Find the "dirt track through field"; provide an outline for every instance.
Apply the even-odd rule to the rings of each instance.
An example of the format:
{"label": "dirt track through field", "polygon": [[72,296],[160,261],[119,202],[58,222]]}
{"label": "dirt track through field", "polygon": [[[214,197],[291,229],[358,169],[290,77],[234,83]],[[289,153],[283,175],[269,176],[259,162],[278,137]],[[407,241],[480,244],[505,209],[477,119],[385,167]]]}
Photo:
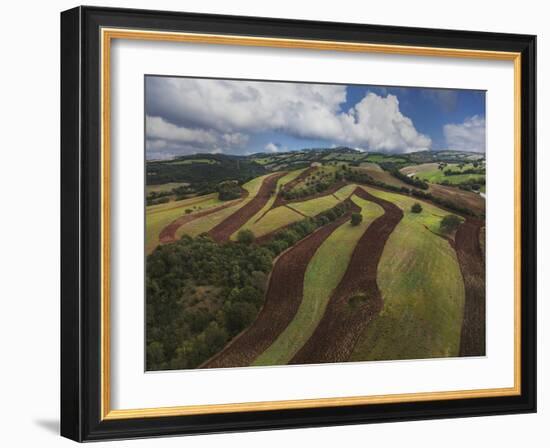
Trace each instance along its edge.
{"label": "dirt track through field", "polygon": [[227,218],[210,230],[208,233],[215,241],[219,243],[228,241],[232,234],[239,230],[251,218],[259,211],[260,211],[269,200],[276,187],[278,180],[288,173],[284,172],[278,172],[264,179],[257,195]]}
{"label": "dirt track through field", "polygon": [[483,224],[481,220],[468,217],[457,229],[455,237],[455,248],[465,287],[465,296],[464,313],[460,344],[460,356],[485,356],[485,314],[486,310],[485,287],[485,265],[479,239],[479,233]]}
{"label": "dirt track through field", "polygon": [[[359,337],[372,318],[381,311],[383,303],[382,297],[377,283],[377,269],[386,241],[402,218],[404,213],[393,203],[371,195],[361,188],[357,188],[355,194],[363,199],[373,202],[381,206],[385,213],[371,223],[355,247],[347,269],[339,284],[330,299],[325,312],[315,331],[310,338],[291,360],[290,364],[341,362],[348,360]],[[352,305],[348,300],[359,293],[365,294],[366,299]]]}
{"label": "dirt track through field", "polygon": [[252,325],[233,340],[219,353],[202,365],[201,368],[212,368],[248,366],[275,341],[280,334],[290,323],[295,316],[302,301],[304,276],[311,258],[324,241],[331,235],[333,231],[350,218],[351,213],[360,210],[355,204],[351,204],[350,210],[345,215],[314,232],[280,255],[276,261],[271,274],[263,308]]}

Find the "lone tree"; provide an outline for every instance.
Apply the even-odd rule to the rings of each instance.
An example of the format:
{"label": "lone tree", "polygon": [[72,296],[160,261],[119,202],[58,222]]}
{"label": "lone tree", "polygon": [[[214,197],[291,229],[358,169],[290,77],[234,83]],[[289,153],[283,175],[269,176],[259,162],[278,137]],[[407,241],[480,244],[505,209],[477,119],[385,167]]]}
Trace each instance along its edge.
{"label": "lone tree", "polygon": [[354,227],[355,226],[359,225],[362,221],[362,215],[359,213],[353,213],[351,216],[351,223]]}
{"label": "lone tree", "polygon": [[237,241],[240,243],[248,245],[254,242],[255,238],[255,236],[253,232],[252,231],[248,229],[243,229],[245,230],[240,230],[237,235]]}
{"label": "lone tree", "polygon": [[441,220],[440,224],[440,228],[443,232],[448,233],[452,232],[454,230],[460,225],[461,221],[459,217],[455,215],[447,215]]}
{"label": "lone tree", "polygon": [[418,203],[416,203],[411,206],[411,212],[414,213],[421,213],[422,210],[422,206]]}

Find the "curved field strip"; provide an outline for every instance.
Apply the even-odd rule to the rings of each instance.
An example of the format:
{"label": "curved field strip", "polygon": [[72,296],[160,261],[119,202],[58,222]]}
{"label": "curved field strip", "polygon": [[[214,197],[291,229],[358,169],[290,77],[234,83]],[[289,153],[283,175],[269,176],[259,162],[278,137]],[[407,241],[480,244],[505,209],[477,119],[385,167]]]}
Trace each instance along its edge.
{"label": "curved field strip", "polygon": [[466,291],[464,313],[460,342],[460,356],[485,356],[485,315],[486,311],[485,292],[485,266],[480,239],[481,229],[484,223],[479,220],[468,218],[457,230],[455,238],[457,255],[460,265]]}
{"label": "curved field strip", "polygon": [[316,215],[323,211],[333,207],[337,205],[340,201],[332,195],[327,195],[317,198],[308,200],[303,202],[299,202],[287,204],[287,208],[288,207],[302,214],[303,215],[311,217]]}
{"label": "curved field strip", "polygon": [[247,229],[251,230],[257,238],[262,237],[305,218],[302,215],[295,211],[285,206],[281,206],[271,210],[259,221],[248,226]]}
{"label": "curved field strip", "polygon": [[436,162],[430,162],[416,165],[411,165],[400,169],[400,172],[406,175],[416,175],[420,173],[432,172],[438,169],[440,163]]}
{"label": "curved field strip", "polygon": [[363,220],[359,226],[352,226],[348,221],[336,229],[316,251],[307,268],[304,279],[303,290],[303,299],[295,317],[273,344],[254,361],[253,365],[276,365],[287,364],[313,333],[324,313],[328,302],[333,291],[338,285],[346,270],[356,244],[371,223],[377,218],[383,214],[383,209],[374,203],[352,195],[351,200],[360,208]]}
{"label": "curved field strip", "polygon": [[178,218],[162,229],[159,235],[159,242],[163,244],[176,241],[176,233],[179,228],[185,224],[195,220],[225,209],[241,202],[249,194],[244,190],[242,191],[247,194],[242,196],[243,198],[227,202],[223,205],[194,213],[186,214]]}
{"label": "curved field strip", "polygon": [[219,203],[223,202],[219,200],[217,193],[212,193],[207,195],[193,197],[179,201],[171,201],[166,203],[146,206],[146,211],[148,214],[159,213],[169,210],[176,209],[197,207],[205,204],[214,205],[215,203]]}
{"label": "curved field strip", "polygon": [[[284,188],[286,190],[290,190],[309,176],[312,172],[317,169],[313,167],[309,167],[301,170],[299,170],[299,175],[295,177],[288,182],[285,183]],[[278,191],[273,203],[270,208],[275,208],[281,206],[286,202],[280,194],[282,188],[278,190]]]}
{"label": "curved field strip", "polygon": [[145,248],[147,254],[151,253],[160,243],[159,237],[162,230],[173,221],[184,215],[186,209],[201,210],[209,210],[222,203],[217,198],[217,194],[212,194],[180,201],[175,201],[163,204],[152,206],[146,208],[146,235]]}
{"label": "curved field strip", "polygon": [[333,207],[347,198],[354,191],[340,186],[338,192],[345,189],[348,194],[346,196],[342,195],[343,199],[339,201],[330,193],[306,201],[286,203],[286,205],[271,209],[258,221],[249,223],[246,228],[252,231],[257,238],[262,238],[272,233],[298,221],[308,216],[312,217]]}
{"label": "curved field strip", "polygon": [[312,335],[304,345],[291,360],[290,364],[300,364],[348,361],[358,339],[368,324],[380,311],[382,307],[382,298],[377,282],[377,271],[379,262],[387,240],[403,217],[402,211],[393,203],[372,195],[359,187],[355,193],[362,198],[374,202],[384,209],[384,214],[373,221],[362,235],[354,249],[350,261],[342,278],[329,300],[324,314]]}
{"label": "curved field strip", "polygon": [[357,187],[358,186],[354,184],[350,184],[341,188],[333,193],[333,195],[341,201],[342,201],[350,197]]}
{"label": "curved field strip", "polygon": [[[275,208],[274,204],[279,193],[283,187],[294,180],[302,174],[306,169],[300,169],[291,172],[280,178],[277,183],[276,190],[277,194],[271,195],[268,201],[255,215],[251,217],[245,225],[243,225],[241,229],[249,229],[251,225],[259,221],[271,210]],[[232,240],[236,240],[237,230],[231,237]]]}
{"label": "curved field strip", "polygon": [[263,180],[260,187],[255,195],[251,195],[251,200],[244,201],[244,205],[224,220],[213,227],[208,233],[215,241],[220,242],[228,241],[231,235],[238,230],[268,202],[276,187],[278,180],[286,174],[284,171],[269,175]]}
{"label": "curved field strip", "polygon": [[219,353],[203,364],[200,368],[213,368],[247,366],[251,364],[265,349],[269,347],[293,319],[302,301],[303,283],[305,272],[311,258],[319,247],[334,230],[349,218],[349,213],[337,220],[319,229],[293,246],[278,257],[271,273],[268,287],[266,293],[264,305],[255,321],[245,330],[235,338]]}
{"label": "curved field strip", "polygon": [[204,216],[199,219],[188,222],[179,227],[175,234],[175,240],[180,239],[183,234],[194,237],[209,231],[218,224],[237,211],[252,199],[257,194],[261,187],[263,182],[270,175],[265,175],[251,180],[243,185],[242,188],[248,192],[248,195],[244,201],[238,200],[231,206]]}
{"label": "curved field strip", "polygon": [[[395,203],[404,211],[404,217],[388,239],[378,267],[378,281],[384,302],[383,309],[362,333],[350,359],[354,361],[377,360],[416,359],[458,355],[465,293],[463,280],[455,251],[447,241],[428,229],[438,229],[441,217],[448,213],[430,204],[406,196],[368,188],[372,194]],[[410,208],[416,201],[422,204],[423,211],[418,214],[411,213]]]}

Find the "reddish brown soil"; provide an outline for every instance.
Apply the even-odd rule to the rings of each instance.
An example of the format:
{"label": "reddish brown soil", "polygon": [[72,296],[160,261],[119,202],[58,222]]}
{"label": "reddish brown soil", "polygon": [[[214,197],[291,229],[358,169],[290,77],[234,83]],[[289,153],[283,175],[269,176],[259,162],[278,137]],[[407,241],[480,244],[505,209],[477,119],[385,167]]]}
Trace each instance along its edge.
{"label": "reddish brown soil", "polygon": [[483,225],[483,221],[471,218],[467,218],[458,228],[455,237],[455,248],[465,287],[465,303],[460,345],[460,356],[485,356],[485,338],[486,334],[485,323],[486,302],[485,293],[485,264],[479,237],[480,230]]}
{"label": "reddish brown soil", "polygon": [[434,197],[451,201],[458,206],[466,208],[479,215],[485,213],[485,199],[481,196],[479,194],[468,191],[462,190],[456,187],[434,184],[430,184],[429,191]]}
{"label": "reddish brown soil", "polygon": [[[402,211],[391,202],[375,197],[361,189],[356,189],[355,193],[362,198],[380,205],[386,213],[371,223],[355,247],[350,262],[342,279],[330,299],[323,317],[311,337],[297,353],[289,363],[293,364],[322,363],[347,361],[359,337],[373,317],[381,311],[383,302],[377,283],[377,272],[378,264],[386,242],[392,232],[403,216]],[[352,305],[348,300],[358,293],[366,294],[366,301]]]}
{"label": "reddish brown soil", "polygon": [[290,248],[279,256],[273,268],[270,278],[264,305],[255,321],[244,331],[234,339],[219,353],[203,364],[200,368],[212,368],[248,366],[275,341],[280,334],[289,324],[295,316],[302,300],[304,276],[309,263],[318,248],[335,229],[349,219],[352,211],[357,211],[358,207],[353,204],[349,212],[335,221],[319,229]]}
{"label": "reddish brown soil", "polygon": [[235,205],[248,196],[248,192],[243,189],[242,199],[239,199],[235,201],[231,201],[223,205],[206,210],[195,213],[183,215],[172,222],[161,231],[159,235],[159,240],[161,244],[170,243],[176,241],[176,233],[179,228],[185,224],[200,218],[224,209],[231,206]]}
{"label": "reddish brown soil", "polygon": [[228,241],[231,235],[239,229],[262,208],[268,201],[276,187],[278,180],[286,174],[286,172],[279,172],[265,178],[259,190],[257,195],[238,210],[213,228],[207,233],[217,242],[223,242]]}

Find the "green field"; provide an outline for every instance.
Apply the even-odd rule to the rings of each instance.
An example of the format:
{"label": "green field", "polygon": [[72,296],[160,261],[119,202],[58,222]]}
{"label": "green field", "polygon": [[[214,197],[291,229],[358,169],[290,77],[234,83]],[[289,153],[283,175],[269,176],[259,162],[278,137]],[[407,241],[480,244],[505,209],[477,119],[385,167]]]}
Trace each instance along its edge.
{"label": "green field", "polygon": [[475,179],[485,179],[485,174],[469,174],[445,175],[444,171],[449,169],[453,171],[461,171],[475,167],[471,164],[465,164],[462,169],[459,168],[459,164],[448,164],[442,169],[438,168],[439,164],[435,163],[428,163],[415,166],[406,167],[405,169],[401,170],[404,174],[411,175],[420,179],[433,183],[441,183],[446,181],[453,185],[463,183],[463,182]]}
{"label": "green field", "polygon": [[243,201],[235,200],[236,204],[211,214],[185,224],[178,229],[176,233],[176,238],[178,239],[185,234],[194,237],[206,232],[207,232],[224,219],[236,211],[254,197],[258,193],[263,181],[268,175],[265,175],[252,180],[243,185],[243,188],[249,192],[249,196]]}
{"label": "green field", "polygon": [[332,153],[322,158],[325,161],[333,160],[346,161],[357,161],[361,160],[366,157],[364,153],[355,154],[341,153]]}
{"label": "green field", "polygon": [[379,163],[385,162],[392,163],[407,163],[408,161],[409,160],[398,156],[390,156],[382,154],[368,154],[364,159],[364,161],[368,162]]}
{"label": "green field", "polygon": [[159,235],[163,228],[170,224],[174,220],[186,214],[186,210],[190,209],[194,212],[211,208],[221,205],[223,203],[217,197],[217,193],[211,194],[179,201],[170,202],[147,207],[146,210],[146,253],[149,254],[156,248],[159,243]]}
{"label": "green field", "polygon": [[350,184],[341,188],[333,194],[341,201],[342,201],[348,198],[353,192],[357,187],[358,186],[354,184]]}
{"label": "green field", "polygon": [[[254,215],[243,227],[234,233],[231,237],[232,240],[235,240],[237,235],[240,230],[245,229],[251,229],[256,222],[260,220],[273,205],[276,199],[277,195],[273,194],[261,210]],[[289,182],[290,182],[300,175],[305,169],[298,169],[290,172],[278,180],[276,188],[276,192],[279,192],[282,187]]]}
{"label": "green field", "polygon": [[272,232],[285,226],[304,219],[304,217],[290,208],[283,206],[281,206],[269,211],[263,218],[256,222],[251,222],[245,227],[253,232],[256,237],[262,236]]}
{"label": "green field", "polygon": [[333,290],[337,286],[344,274],[356,244],[373,220],[383,214],[383,209],[376,204],[352,195],[352,199],[362,210],[363,220],[359,226],[352,226],[348,221],[336,229],[319,248],[310,262],[307,269],[304,280],[304,293],[302,302],[294,319],[273,344],[256,359],[253,365],[269,365],[286,364],[310,337],[322,317]]}
{"label": "green field", "polygon": [[153,193],[169,192],[175,188],[188,185],[187,183],[181,182],[168,182],[170,183],[166,183],[157,185],[147,185],[146,188],[146,194]]}
{"label": "green field", "polygon": [[[300,352],[306,363],[419,359],[459,356],[461,331],[469,331],[464,316],[465,286],[461,268],[466,276],[483,275],[477,265],[472,275],[469,260],[484,263],[485,229],[482,222],[472,220],[472,224],[481,228],[476,246],[466,244],[460,247],[468,252],[459,265],[454,244],[455,232],[443,233],[440,222],[454,210],[470,210],[481,218],[485,211],[485,200],[475,192],[466,190],[471,185],[438,185],[445,181],[454,184],[486,176],[482,174],[444,175],[444,171],[484,167],[485,159],[473,161],[471,153],[447,154],[438,151],[408,154],[362,153],[346,147],[332,148],[307,148],[300,152],[255,154],[251,156],[195,154],[172,160],[148,162],[147,169],[152,182],[166,182],[147,186],[146,192],[164,193],[180,186],[187,186],[179,191],[189,196],[201,192],[221,191],[220,183],[233,180],[249,193],[246,197],[223,201],[214,193],[175,200],[145,207],[148,311],[153,308],[150,321],[163,337],[147,341],[147,363],[151,358],[155,370],[207,367],[262,366],[287,364]],[[356,345],[334,354],[327,345],[341,343],[340,315],[333,323],[325,314],[330,298],[343,278],[359,241],[375,220],[384,214],[382,206],[353,194],[359,188],[400,208],[404,215],[390,235],[371,227],[373,240],[385,244],[377,268],[376,281],[384,302],[381,311],[362,327]],[[360,208],[363,220],[354,227],[349,221],[338,225],[320,245],[310,246],[309,258],[299,257],[294,261],[302,263],[294,270],[285,270],[284,277],[271,275],[278,256],[324,226],[331,225],[349,209],[349,200]],[[232,220],[227,228],[238,229],[228,238],[195,238],[208,232],[255,199],[266,177],[276,175],[276,166],[283,167],[274,190]],[[420,199],[394,168],[401,168],[401,173],[429,181],[430,201]],[[164,228],[179,218],[187,216],[192,219],[176,229],[175,240],[189,236],[175,244],[159,244],[159,236]],[[358,265],[376,261],[372,251],[366,249]],[[290,193],[289,184],[307,170],[308,174]],[[250,230],[257,239],[245,234],[236,237],[242,229]],[[420,213],[412,213],[411,206],[421,204]],[[278,295],[297,288],[292,297]],[[211,365],[221,359],[225,359],[226,365]],[[350,302],[361,297],[352,291]],[[276,310],[273,316],[267,314],[273,305]],[[306,343],[310,353],[300,350]],[[314,337],[320,334],[318,348]],[[323,331],[315,331],[321,322]],[[279,231],[294,224],[287,232]],[[364,275],[353,270],[349,274]]]}
{"label": "green field", "polygon": [[[458,355],[464,303],[464,285],[455,252],[448,242],[429,230],[437,230],[441,217],[448,213],[435,207],[409,197],[368,188],[370,193],[395,203],[404,211],[404,216],[388,240],[378,267],[378,281],[384,302],[383,310],[369,325],[356,346],[351,359],[356,361],[365,360],[415,359]],[[410,206],[415,202],[420,202],[424,209],[420,214],[410,213]]]}
{"label": "green field", "polygon": [[327,195],[301,202],[291,203],[287,206],[298,212],[309,217],[314,216],[324,211],[337,205],[340,201],[332,195]]}

